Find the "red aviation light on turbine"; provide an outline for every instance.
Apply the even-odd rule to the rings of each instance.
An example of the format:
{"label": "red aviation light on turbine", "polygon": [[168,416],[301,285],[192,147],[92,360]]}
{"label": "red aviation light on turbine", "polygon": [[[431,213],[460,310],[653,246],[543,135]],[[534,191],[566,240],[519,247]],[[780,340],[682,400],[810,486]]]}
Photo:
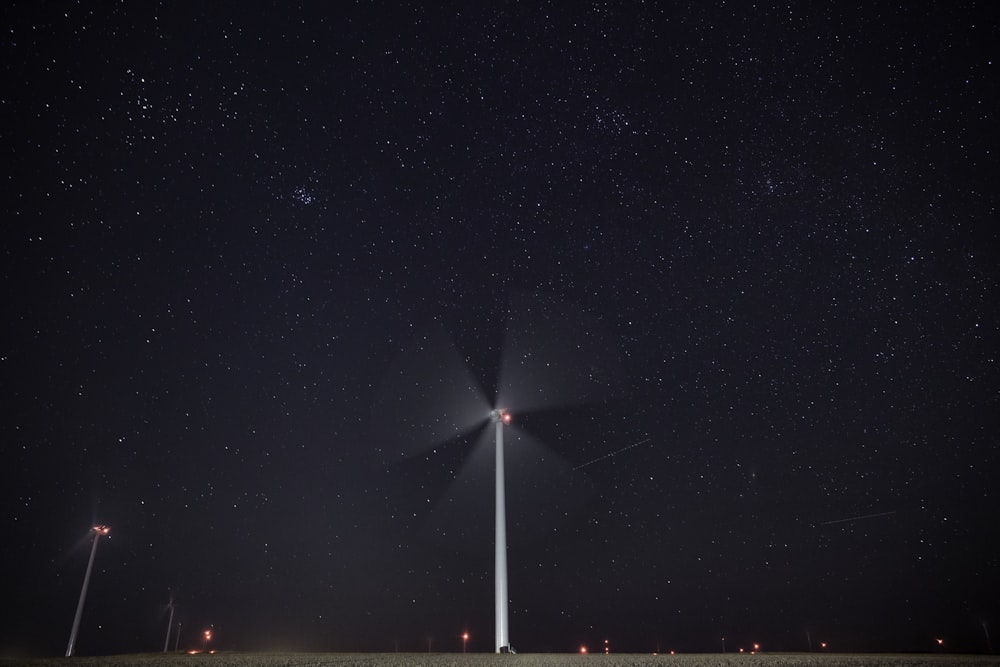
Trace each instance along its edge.
{"label": "red aviation light on turbine", "polygon": [[506,409],[496,409],[490,412],[491,420],[495,422],[499,421],[506,425],[511,423],[512,419],[512,414]]}

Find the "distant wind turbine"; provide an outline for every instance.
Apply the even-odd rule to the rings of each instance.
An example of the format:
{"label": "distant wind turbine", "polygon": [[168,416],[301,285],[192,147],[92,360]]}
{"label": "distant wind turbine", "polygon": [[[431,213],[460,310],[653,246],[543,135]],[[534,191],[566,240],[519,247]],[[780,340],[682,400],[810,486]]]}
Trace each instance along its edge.
{"label": "distant wind turbine", "polygon": [[175,609],[173,593],[171,593],[167,607],[169,611],[169,616],[163,651],[165,654],[168,650],[169,642],[171,635]]}
{"label": "distant wind turbine", "polygon": [[110,528],[103,525],[95,525],[89,530],[93,535],[92,547],[82,587],[66,652],[65,657],[71,657],[75,650],[75,645],[90,579],[93,568],[98,543],[101,536],[107,536],[110,532]]}

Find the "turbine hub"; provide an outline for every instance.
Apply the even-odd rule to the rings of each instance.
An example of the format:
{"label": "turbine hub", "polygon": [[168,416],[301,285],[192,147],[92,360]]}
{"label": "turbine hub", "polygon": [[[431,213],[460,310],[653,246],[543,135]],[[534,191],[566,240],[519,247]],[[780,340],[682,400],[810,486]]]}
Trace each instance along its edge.
{"label": "turbine hub", "polygon": [[511,423],[512,419],[511,413],[505,409],[493,409],[490,414],[491,421],[495,422],[499,421],[506,425]]}

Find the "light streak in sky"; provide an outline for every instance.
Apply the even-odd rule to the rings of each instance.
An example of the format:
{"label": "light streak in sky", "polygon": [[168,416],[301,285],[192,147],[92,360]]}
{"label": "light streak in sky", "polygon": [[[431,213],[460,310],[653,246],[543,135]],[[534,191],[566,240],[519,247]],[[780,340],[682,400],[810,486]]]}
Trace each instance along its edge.
{"label": "light streak in sky", "polygon": [[823,522],[816,525],[821,526],[836,524],[857,521],[874,518],[888,516],[896,514],[896,510],[871,514],[846,518]]}
{"label": "light streak in sky", "polygon": [[650,441],[651,437],[648,437],[638,442],[620,449],[596,458],[579,465],[572,468],[574,471],[617,455]]}

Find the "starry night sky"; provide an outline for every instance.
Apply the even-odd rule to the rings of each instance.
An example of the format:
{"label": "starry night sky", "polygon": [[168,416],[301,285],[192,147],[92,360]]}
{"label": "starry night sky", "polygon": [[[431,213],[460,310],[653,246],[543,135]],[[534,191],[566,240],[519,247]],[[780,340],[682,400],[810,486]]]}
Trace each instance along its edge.
{"label": "starry night sky", "polygon": [[426,3],[5,3],[2,9],[3,278],[2,376],[3,652],[64,653],[89,553],[88,527],[104,523],[77,645],[80,655],[161,650],[173,595],[184,649],[212,626],[216,649],[457,650],[493,650],[493,492],[490,431],[465,430],[496,404],[515,411],[507,436],[511,642],[520,651],[651,650],[720,651],[760,642],[768,650],[932,650],[936,637],[950,650],[985,651],[1000,640],[1000,492],[995,488],[1000,455],[997,21],[988,3],[672,3]]}

